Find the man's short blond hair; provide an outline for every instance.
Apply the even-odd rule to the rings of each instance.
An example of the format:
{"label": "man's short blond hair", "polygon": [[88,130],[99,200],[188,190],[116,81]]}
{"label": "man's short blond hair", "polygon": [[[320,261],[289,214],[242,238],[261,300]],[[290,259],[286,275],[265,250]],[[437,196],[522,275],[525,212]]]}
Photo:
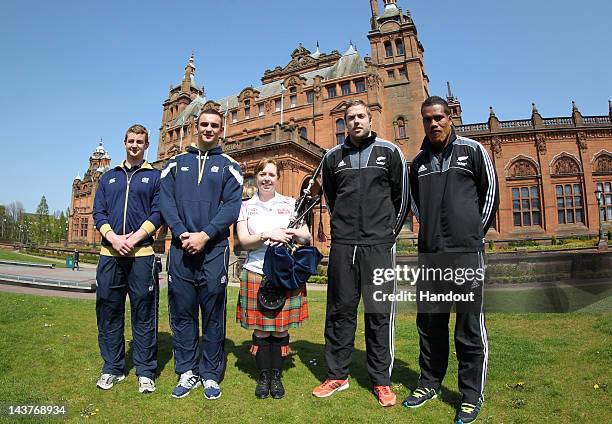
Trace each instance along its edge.
{"label": "man's short blond hair", "polygon": [[346,102],[344,112],[344,119],[346,122],[347,114],[348,110],[352,107],[359,106],[364,106],[366,110],[369,118],[371,119],[372,117],[371,112],[369,107],[363,100],[357,99],[355,100],[350,100]]}

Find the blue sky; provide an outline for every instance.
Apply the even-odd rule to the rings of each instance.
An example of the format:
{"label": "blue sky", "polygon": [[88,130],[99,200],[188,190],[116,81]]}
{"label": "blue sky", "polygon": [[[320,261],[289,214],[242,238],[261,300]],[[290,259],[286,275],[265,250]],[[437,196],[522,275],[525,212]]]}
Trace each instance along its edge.
{"label": "blue sky", "polygon": [[[72,179],[86,170],[89,156],[101,137],[115,162],[123,158],[122,139],[125,128],[137,121],[150,128],[153,142],[150,157],[155,158],[163,102],[167,97],[169,85],[180,82],[188,56],[195,50],[198,83],[203,84],[210,99],[236,93],[248,85],[258,85],[265,69],[286,64],[300,41],[313,52],[318,39],[323,51],[345,50],[352,39],[362,56],[369,53],[368,31],[370,13],[369,0],[252,1],[244,0],[208,1],[129,1],[26,0],[0,2],[0,83],[1,165],[0,205],[20,200],[28,211],[34,211],[43,193],[51,210],[64,210],[69,205]],[[528,118],[534,100],[543,116],[569,116],[573,99],[585,115],[607,115],[607,102],[612,96],[611,76],[612,4],[609,0],[558,1],[422,0],[398,0],[400,8],[411,11],[424,47],[432,94],[444,94],[447,79],[462,102],[465,123],[486,121],[490,104],[494,106],[500,120]]]}

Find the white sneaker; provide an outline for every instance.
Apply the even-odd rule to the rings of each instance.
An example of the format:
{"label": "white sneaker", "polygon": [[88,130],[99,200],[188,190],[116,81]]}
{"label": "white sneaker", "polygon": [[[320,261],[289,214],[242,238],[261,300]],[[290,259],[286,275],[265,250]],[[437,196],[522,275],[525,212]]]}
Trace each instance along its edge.
{"label": "white sneaker", "polygon": [[204,397],[209,400],[211,400],[218,399],[221,395],[222,394],[221,389],[217,382],[213,380],[209,379],[204,382]]}
{"label": "white sneaker", "polygon": [[124,380],[126,375],[116,375],[103,373],[97,382],[96,386],[103,390],[108,390],[112,388],[114,384]]}
{"label": "white sneaker", "polygon": [[201,383],[200,377],[193,374],[191,370],[180,375],[179,381],[177,385],[172,392],[172,397],[177,398],[182,398],[188,395],[192,389],[199,387]]}
{"label": "white sneaker", "polygon": [[142,393],[150,393],[155,392],[156,388],[154,380],[151,379],[147,377],[141,376],[138,377],[139,385],[139,392]]}

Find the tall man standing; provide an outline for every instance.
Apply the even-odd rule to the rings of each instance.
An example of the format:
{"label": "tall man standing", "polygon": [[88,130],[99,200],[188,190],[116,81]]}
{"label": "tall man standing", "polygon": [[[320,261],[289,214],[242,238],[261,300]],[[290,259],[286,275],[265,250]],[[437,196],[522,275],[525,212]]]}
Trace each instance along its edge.
{"label": "tall man standing", "polygon": [[[332,241],[329,259],[326,321],[325,328],[325,353],[329,377],[312,392],[315,397],[327,397],[348,387],[349,367],[353,351],[360,297],[364,296],[367,369],[380,405],[393,406],[397,399],[391,387],[391,372],[393,367],[394,315],[395,306],[393,302],[375,305],[372,298],[375,269],[394,269],[395,253],[395,240],[405,221],[409,208],[409,188],[406,162],[399,148],[394,144],[379,138],[371,129],[372,119],[368,106],[362,100],[348,101],[344,115],[349,134],[344,143],[329,150],[324,157],[322,171],[323,189],[331,219],[331,231]],[[387,288],[394,292],[396,281],[388,281]]]}
{"label": "tall man standing", "polygon": [[157,367],[157,333],[159,288],[158,275],[153,248],[153,235],[162,222],[159,207],[160,173],[144,160],[144,154],[149,145],[147,129],[137,123],[127,130],[124,141],[127,156],[125,161],[104,173],[101,178],[94,198],[93,216],[96,227],[102,235],[102,244],[96,276],[97,283],[96,302],[99,347],[104,363],[102,374],[96,386],[105,390],[112,388],[115,383],[124,379],[125,364],[124,318],[126,293],[130,296],[133,346],[133,357],[141,394],[155,391],[154,377]]}
{"label": "tall man standing", "polygon": [[[464,398],[455,418],[457,423],[469,423],[475,420],[483,403],[488,357],[488,347],[482,303],[484,280],[484,237],[494,219],[499,203],[498,184],[494,166],[487,152],[479,142],[456,135],[453,128],[450,109],[445,99],[436,96],[426,99],[420,108],[426,135],[419,154],[412,160],[410,179],[413,212],[420,223],[418,245],[420,266],[432,270],[441,269],[445,276],[450,269],[454,278],[450,281],[441,279],[428,281],[422,279],[417,282],[418,300],[428,299],[428,293],[444,294],[454,292],[474,295],[468,300],[456,304],[455,346],[459,363],[459,388]],[[406,407],[415,408],[438,396],[441,384],[447,369],[449,352],[448,329],[451,304],[436,301],[430,302],[424,301],[419,303],[417,323],[420,339],[420,363],[421,372],[417,388],[403,403]]]}
{"label": "tall man standing", "polygon": [[[169,257],[168,293],[176,373],[181,377],[171,395],[176,398],[187,396],[192,389],[203,383],[205,399],[218,399],[221,395],[219,384],[225,368],[224,347],[226,327],[226,294],[229,253],[228,239],[230,226],[237,220],[241,205],[243,180],[240,167],[236,161],[224,154],[218,143],[219,137],[223,130],[221,113],[214,109],[204,109],[197,118],[198,146],[189,146],[186,152],[173,157],[162,172],[161,197],[161,211],[173,234]],[[198,359],[199,319],[200,309],[202,316],[202,341],[201,352]]]}

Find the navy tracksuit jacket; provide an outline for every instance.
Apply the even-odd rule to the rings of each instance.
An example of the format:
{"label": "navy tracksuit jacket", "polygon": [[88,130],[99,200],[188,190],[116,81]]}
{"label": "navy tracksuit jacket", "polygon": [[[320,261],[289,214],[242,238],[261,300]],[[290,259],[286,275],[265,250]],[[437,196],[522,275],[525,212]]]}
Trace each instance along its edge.
{"label": "navy tracksuit jacket", "polygon": [[[133,345],[133,359],[137,375],[154,378],[157,367],[157,339],[159,284],[153,249],[153,235],[162,222],[159,207],[160,172],[145,161],[142,165],[128,168],[123,163],[102,174],[94,199],[93,216],[96,227],[103,236],[101,252],[96,274],[96,309],[99,347],[104,363],[102,372],[117,375],[125,374],[125,364],[124,315],[126,294],[130,297]],[[135,232],[144,229],[150,235],[138,243],[129,256],[120,256],[104,236],[111,230],[119,235]]]}
{"label": "navy tracksuit jacket", "polygon": [[[228,239],[230,226],[237,220],[242,200],[242,172],[237,162],[223,153],[219,146],[204,152],[193,146],[189,146],[186,152],[173,157],[162,172],[161,195],[161,211],[172,232],[172,240],[169,257],[168,293],[176,373],[181,374],[190,370],[205,380],[210,379],[220,382],[224,369],[224,349],[226,318],[226,292],[229,251]],[[210,237],[203,251],[195,255],[191,255],[184,251],[179,236],[185,232],[203,232]],[[199,317],[200,309],[202,313],[202,327],[203,345],[198,359]]]}

